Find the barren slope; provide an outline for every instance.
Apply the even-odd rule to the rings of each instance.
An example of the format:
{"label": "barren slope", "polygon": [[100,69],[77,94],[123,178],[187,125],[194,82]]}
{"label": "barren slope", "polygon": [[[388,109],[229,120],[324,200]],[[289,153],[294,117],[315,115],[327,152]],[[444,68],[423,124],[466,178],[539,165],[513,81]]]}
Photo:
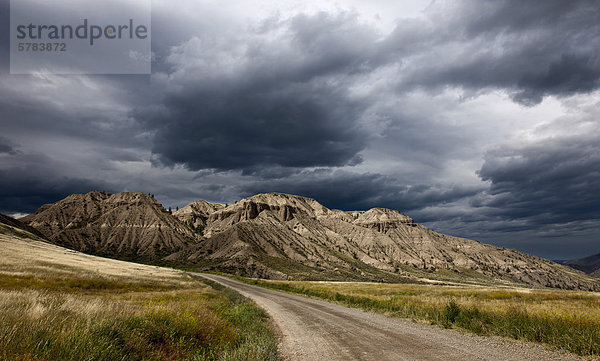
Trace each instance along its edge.
{"label": "barren slope", "polygon": [[165,256],[182,249],[193,243],[197,236],[191,229],[172,216],[152,197],[143,193],[128,192],[115,194],[94,191],[86,194],[74,194],[56,203],[43,206],[34,213],[20,220],[40,231],[55,244],[87,253],[113,257],[128,258],[140,257],[154,259]]}

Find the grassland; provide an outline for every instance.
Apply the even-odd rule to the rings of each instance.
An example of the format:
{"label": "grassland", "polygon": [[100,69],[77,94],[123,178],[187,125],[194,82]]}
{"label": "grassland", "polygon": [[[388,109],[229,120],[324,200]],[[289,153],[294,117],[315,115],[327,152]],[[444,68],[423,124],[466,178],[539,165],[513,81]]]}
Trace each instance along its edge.
{"label": "grassland", "polygon": [[0,360],[27,360],[278,360],[277,340],[265,314],[252,302],[236,293],[192,278],[178,271],[99,258],[70,251],[41,242],[30,234],[0,225],[0,318]]}
{"label": "grassland", "polygon": [[596,293],[558,290],[476,286],[472,285],[458,286],[411,284],[394,284],[351,282],[268,281],[251,279],[242,279],[246,282],[269,288],[318,298],[369,311],[381,313],[394,317],[407,318],[419,322],[426,322],[448,328],[455,328],[483,335],[496,335],[514,339],[542,343],[577,354],[596,358],[600,357],[600,294]]}

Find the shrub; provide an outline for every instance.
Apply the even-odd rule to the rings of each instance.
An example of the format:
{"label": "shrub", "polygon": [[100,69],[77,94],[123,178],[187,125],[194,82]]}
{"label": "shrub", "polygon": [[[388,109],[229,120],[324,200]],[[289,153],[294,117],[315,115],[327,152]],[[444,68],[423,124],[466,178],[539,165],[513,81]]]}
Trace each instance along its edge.
{"label": "shrub", "polygon": [[454,324],[457,318],[460,314],[461,313],[461,309],[459,305],[453,300],[451,300],[445,307],[443,315],[443,325],[446,327],[451,327],[452,324]]}

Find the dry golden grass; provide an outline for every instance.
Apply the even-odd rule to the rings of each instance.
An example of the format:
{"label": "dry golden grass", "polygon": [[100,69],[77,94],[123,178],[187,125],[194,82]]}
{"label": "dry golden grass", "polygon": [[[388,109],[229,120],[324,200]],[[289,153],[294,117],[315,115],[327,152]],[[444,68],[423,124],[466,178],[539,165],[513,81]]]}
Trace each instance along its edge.
{"label": "dry golden grass", "polygon": [[511,288],[502,287],[456,286],[366,283],[354,282],[285,282],[301,288],[303,287],[321,291],[336,292],[351,296],[363,296],[382,301],[391,301],[398,298],[411,298],[427,304],[436,305],[446,305],[451,299],[463,306],[470,307],[476,307],[482,310],[493,312],[503,312],[509,309],[522,309],[533,315],[551,315],[555,317],[583,317],[600,321],[600,293],[545,289]]}
{"label": "dry golden grass", "polygon": [[0,224],[0,303],[0,360],[255,360],[278,360],[276,339],[265,314],[251,302],[235,293],[209,286],[181,272],[169,269],[94,257],[47,244],[24,232],[17,232]]}
{"label": "dry golden grass", "polygon": [[246,281],[271,288],[316,297],[367,310],[439,325],[463,329],[480,334],[497,335],[543,343],[585,356],[600,356],[600,293],[570,291],[547,289],[536,289],[478,286],[455,286],[408,284],[391,284],[351,282],[270,281],[254,280]]}

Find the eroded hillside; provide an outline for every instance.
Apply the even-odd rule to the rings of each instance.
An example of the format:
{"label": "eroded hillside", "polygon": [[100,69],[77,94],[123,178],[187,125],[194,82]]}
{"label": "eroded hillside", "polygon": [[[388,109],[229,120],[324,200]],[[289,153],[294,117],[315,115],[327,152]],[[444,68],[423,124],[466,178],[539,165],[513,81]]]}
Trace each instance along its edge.
{"label": "eroded hillside", "polygon": [[171,214],[150,196],[142,193],[127,193],[113,194],[93,192],[83,195],[74,195],[54,204],[44,206],[23,220],[40,231],[52,241],[73,249],[120,258],[135,257],[202,270],[214,270],[254,277],[277,279],[312,279],[388,281],[392,282],[421,281],[492,283],[520,283],[540,287],[600,290],[600,283],[580,272],[538,257],[472,240],[445,235],[431,230],[398,211],[380,208],[350,212],[329,209],[313,199],[280,193],[259,194],[228,205],[197,201]]}

